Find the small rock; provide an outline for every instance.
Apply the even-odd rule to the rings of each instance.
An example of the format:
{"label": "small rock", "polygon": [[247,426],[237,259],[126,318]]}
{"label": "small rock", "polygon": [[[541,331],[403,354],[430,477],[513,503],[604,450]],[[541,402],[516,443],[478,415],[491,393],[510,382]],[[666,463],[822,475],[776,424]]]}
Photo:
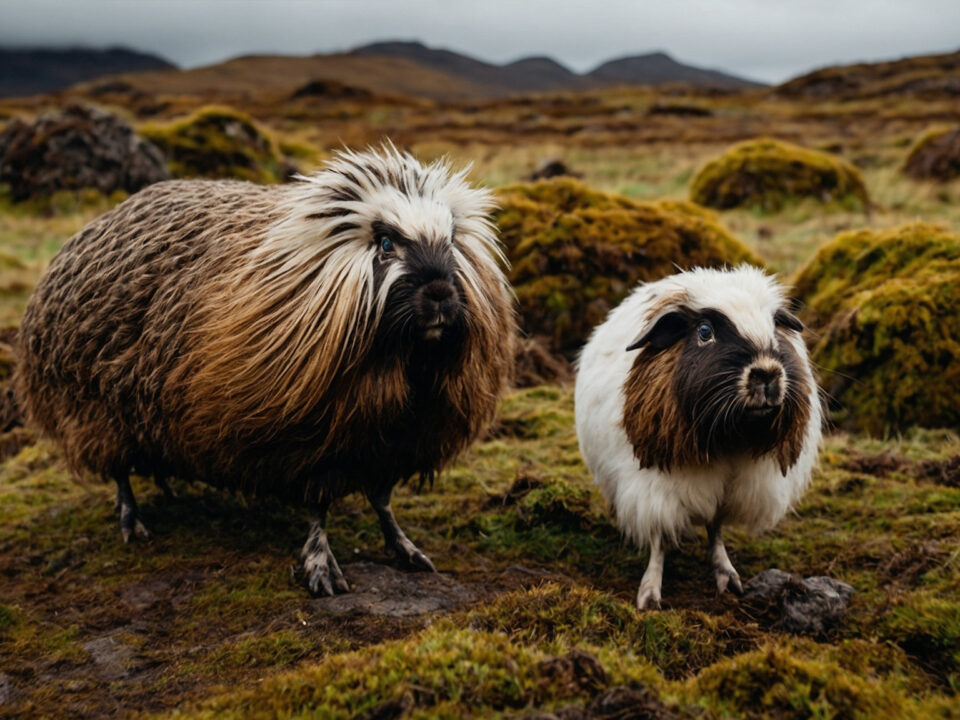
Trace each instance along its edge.
{"label": "small rock", "polygon": [[607,675],[601,663],[593,655],[576,648],[569,652],[566,656],[553,658],[539,663],[538,671],[542,685],[559,684],[563,686],[568,693],[573,694],[583,690],[594,692],[606,687],[608,683]]}
{"label": "small rock", "polygon": [[561,176],[565,176],[577,178],[582,177],[582,173],[577,172],[571,169],[562,159],[556,158],[550,158],[545,160],[528,176],[528,180],[533,181]]}
{"label": "small rock", "polygon": [[344,574],[351,587],[351,593],[313,600],[312,604],[315,609],[337,615],[348,614],[393,617],[409,617],[447,609],[475,599],[476,593],[441,573],[415,572],[403,572],[389,566],[366,562],[358,562],[342,566]]}
{"label": "small rock", "polygon": [[172,584],[169,580],[162,578],[156,578],[125,587],[121,592],[121,599],[125,606],[135,613],[141,613],[155,606],[168,597]]}
{"label": "small rock", "polygon": [[33,196],[47,196],[59,190],[93,188],[105,193],[121,190],[132,193],[150,184],[170,178],[164,156],[158,147],[137,135],[125,121],[101,110],[74,105],[59,113],[40,116],[33,124],[14,119],[0,133],[0,182],[8,183],[13,201],[21,201]]}
{"label": "small rock", "polygon": [[0,673],[0,706],[8,705],[12,699],[14,687],[10,676],[4,673]]}
{"label": "small rock", "polygon": [[97,672],[101,679],[109,681],[121,680],[132,676],[146,665],[145,659],[137,655],[134,648],[124,643],[113,635],[107,636],[85,643],[83,647],[90,655],[97,668]]}
{"label": "small rock", "polygon": [[821,636],[836,624],[843,616],[855,591],[850,585],[828,577],[818,576],[801,580],[795,576],[777,569],[769,569],[760,573],[745,584],[742,602],[774,620],[773,627],[788,632],[805,635]]}

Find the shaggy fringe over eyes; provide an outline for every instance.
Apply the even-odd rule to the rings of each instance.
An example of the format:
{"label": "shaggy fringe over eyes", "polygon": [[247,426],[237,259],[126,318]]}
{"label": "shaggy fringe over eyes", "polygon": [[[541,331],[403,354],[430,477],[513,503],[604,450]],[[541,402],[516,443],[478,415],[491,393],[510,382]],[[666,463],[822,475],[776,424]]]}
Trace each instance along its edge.
{"label": "shaggy fringe over eyes", "polygon": [[[375,152],[342,152],[320,173],[300,178],[285,205],[285,214],[259,237],[238,248],[220,282],[207,289],[191,324],[194,349],[183,360],[177,381],[185,384],[187,396],[197,399],[184,419],[184,438],[212,424],[223,433],[255,433],[260,439],[303,420],[323,401],[341,391],[334,385],[363,368],[391,286],[402,273],[402,267],[393,264],[378,286],[374,276],[373,223],[383,220],[407,228],[421,216],[429,218],[420,229],[423,242],[449,242],[449,236],[437,237],[435,220],[446,215],[465,296],[465,308],[473,356],[487,344],[503,343],[504,328],[513,326],[507,287],[499,263],[505,263],[489,215],[495,206],[490,192],[468,186],[465,171],[453,172],[443,160],[424,166],[389,143]],[[376,405],[402,406],[406,389],[401,379],[379,380]],[[336,413],[350,415],[355,409],[337,407]]]}
{"label": "shaggy fringe over eyes", "polygon": [[[685,409],[678,400],[678,376],[684,353],[684,342],[680,341],[660,350],[649,346],[643,347],[635,358],[624,385],[624,406],[623,425],[641,467],[655,467],[663,471],[686,466],[705,465],[722,453],[731,449],[749,451],[755,458],[772,452],[783,475],[797,462],[803,449],[804,435],[810,412],[810,386],[798,357],[794,341],[782,327],[775,330],[780,349],[777,359],[782,363],[786,376],[785,397],[766,439],[731,436],[730,432],[743,408],[742,402],[734,392],[741,369],[719,370],[710,378],[717,389],[715,393],[698,397],[692,407]],[[670,312],[680,312],[695,316],[686,306],[690,296],[681,292],[665,297],[653,305],[643,326],[652,329],[658,319]]]}

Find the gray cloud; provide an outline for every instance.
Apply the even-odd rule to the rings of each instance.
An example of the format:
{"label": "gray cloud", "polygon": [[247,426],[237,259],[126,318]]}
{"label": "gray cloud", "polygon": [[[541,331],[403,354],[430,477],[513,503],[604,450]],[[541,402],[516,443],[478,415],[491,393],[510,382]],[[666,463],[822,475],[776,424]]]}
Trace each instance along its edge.
{"label": "gray cloud", "polygon": [[451,48],[493,62],[504,62],[528,55],[549,55],[581,72],[613,57],[664,49],[682,61],[773,82],[825,65],[952,50],[960,46],[960,3],[955,0],[814,0],[779,2],[768,0],[676,0],[658,3],[626,0],[588,3],[563,0],[488,0],[484,2],[363,0],[8,0],[1,5],[0,45],[122,45],[158,53],[185,67],[214,63],[235,55],[257,53],[306,54],[342,50],[380,39],[419,39],[432,46]]}

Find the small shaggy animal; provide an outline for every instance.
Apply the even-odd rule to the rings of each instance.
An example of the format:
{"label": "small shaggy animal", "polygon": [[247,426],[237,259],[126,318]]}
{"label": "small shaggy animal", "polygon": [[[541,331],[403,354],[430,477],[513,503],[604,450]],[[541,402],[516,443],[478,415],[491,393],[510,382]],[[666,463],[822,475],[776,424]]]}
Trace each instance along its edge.
{"label": "small shaggy animal", "polygon": [[505,264],[489,214],[495,205],[489,192],[473,187],[441,161],[425,166],[387,144],[379,151],[341,153],[324,170],[289,185],[263,186],[231,181],[173,181],[150,186],[84,228],[55,257],[32,296],[21,325],[16,390],[34,424],[59,443],[69,467],[115,480],[123,537],[146,536],[128,478],[131,471],[154,476],[161,488],[172,475],[254,495],[273,495],[310,508],[314,517],[298,574],[312,594],[349,590],[328,543],[324,522],[332,499],[361,490],[378,514],[388,550],[409,566],[433,571],[432,562],[404,535],[389,506],[393,487],[416,473],[429,479],[475,438],[492,418],[511,366],[516,329],[511,293],[501,268]]}
{"label": "small shaggy animal", "polygon": [[821,410],[819,393],[801,335],[802,325],[786,308],[783,293],[774,280],[755,268],[743,266],[733,270],[697,269],[638,287],[594,332],[580,357],[575,396],[577,429],[581,453],[626,536],[641,546],[650,546],[650,559],[638,591],[637,608],[660,607],[665,543],[674,543],[695,525],[706,525],[718,591],[742,591],[741,581],[727,554],[722,537],[723,524],[739,524],[754,532],[776,525],[806,488],[816,459],[821,432]]}

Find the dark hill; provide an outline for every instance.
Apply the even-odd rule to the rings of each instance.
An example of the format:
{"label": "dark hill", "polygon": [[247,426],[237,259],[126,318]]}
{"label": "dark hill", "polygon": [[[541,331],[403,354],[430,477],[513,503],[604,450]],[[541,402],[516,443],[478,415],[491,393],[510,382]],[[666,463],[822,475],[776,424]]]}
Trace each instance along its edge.
{"label": "dark hill", "polygon": [[388,41],[374,43],[354,49],[351,54],[365,56],[381,56],[400,57],[437,71],[457,76],[469,84],[483,88],[486,95],[495,96],[519,92],[538,92],[550,90],[566,90],[581,89],[591,86],[581,77],[549,58],[532,58],[522,59],[507,65],[494,65],[451,50],[430,48],[419,42]]}
{"label": "dark hill", "polygon": [[0,97],[23,96],[58,91],[80,82],[103,76],[132,72],[175,69],[175,65],[157,56],[121,48],[99,50],[78,48],[70,49],[0,49]]}
{"label": "dark hill", "polygon": [[590,81],[574,73],[561,64],[549,57],[526,57],[505,65],[501,69],[507,73],[521,76],[528,82],[541,90],[554,91],[585,89],[593,85]]}
{"label": "dark hill", "polygon": [[540,57],[525,58],[505,65],[492,64],[449,50],[430,48],[419,42],[387,41],[362,46],[352,51],[353,55],[399,57],[440,72],[455,76],[472,85],[483,89],[483,95],[499,96],[523,92],[578,90],[615,85],[653,85],[667,83],[685,83],[707,87],[741,89],[762,86],[757,83],[717,71],[703,69],[678,63],[663,52],[623,58],[605,63],[586,75],[576,74],[550,58]]}
{"label": "dark hill", "polygon": [[665,53],[658,52],[642,55],[626,57],[605,62],[585,76],[603,85],[654,85],[674,82],[729,89],[741,89],[763,87],[762,84],[715,70],[704,69],[680,63]]}
{"label": "dark hill", "polygon": [[899,95],[933,99],[960,98],[960,50],[952,53],[909,57],[897,60],[880,62],[828,67],[802,75],[774,88],[773,92],[776,96],[792,99],[834,100],[855,100]]}

